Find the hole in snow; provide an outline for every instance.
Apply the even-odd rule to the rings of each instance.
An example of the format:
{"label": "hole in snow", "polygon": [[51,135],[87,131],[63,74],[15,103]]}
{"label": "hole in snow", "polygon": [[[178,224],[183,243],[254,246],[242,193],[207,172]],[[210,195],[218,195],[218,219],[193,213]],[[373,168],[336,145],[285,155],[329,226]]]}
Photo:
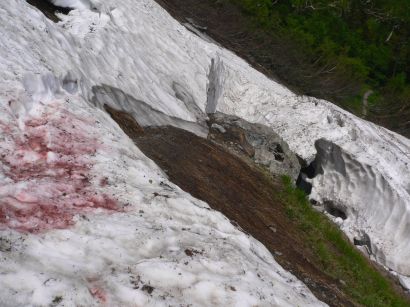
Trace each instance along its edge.
{"label": "hole in snow", "polygon": [[339,217],[346,221],[347,217],[347,216],[345,212],[341,209],[336,207],[333,202],[327,201],[324,203],[324,207],[326,211],[327,212],[331,215],[335,217]]}
{"label": "hole in snow", "polygon": [[316,175],[316,162],[314,161],[307,166],[302,168],[301,171],[303,173],[307,176],[307,178],[311,179],[315,177]]}
{"label": "hole in snow", "polygon": [[56,13],[61,13],[67,15],[72,9],[70,8],[57,6],[50,2],[51,1],[43,0],[26,0],[29,4],[35,7],[41,11],[45,16],[54,22],[57,22],[61,20],[57,17]]}
{"label": "hole in snow", "polygon": [[310,195],[312,190],[312,185],[311,183],[307,181],[307,175],[302,172],[301,171],[297,179],[296,184],[297,187],[302,190],[308,195]]}
{"label": "hole in snow", "polygon": [[353,241],[354,245],[358,246],[362,246],[366,248],[369,255],[372,254],[371,240],[367,233],[363,232],[361,233],[353,239]]}
{"label": "hole in snow", "polygon": [[312,163],[305,167],[302,167],[299,175],[296,182],[296,186],[307,194],[309,195],[310,194],[312,189],[312,185],[309,181],[308,179],[311,179],[315,177],[316,173],[316,164],[314,160]]}

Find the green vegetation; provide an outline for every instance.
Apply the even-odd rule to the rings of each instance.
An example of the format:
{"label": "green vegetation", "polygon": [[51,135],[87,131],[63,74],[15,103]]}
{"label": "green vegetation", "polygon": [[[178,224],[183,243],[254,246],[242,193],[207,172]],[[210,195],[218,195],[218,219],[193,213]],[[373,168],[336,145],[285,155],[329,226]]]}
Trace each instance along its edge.
{"label": "green vegetation", "polygon": [[[309,94],[322,98],[329,99],[361,116],[363,94],[368,90],[375,91],[369,109],[370,119],[385,125],[406,135],[410,135],[410,1],[404,0],[225,0],[239,7],[251,22],[251,27],[255,36],[264,42],[268,36],[271,45],[282,43],[281,49],[273,46],[270,50],[278,49],[272,56],[278,58],[278,53],[284,66],[293,65],[297,68],[282,67],[281,63],[273,63],[272,70],[291,86],[304,94]],[[263,60],[268,56],[270,46],[264,45],[265,50],[255,50],[255,58]]]}
{"label": "green vegetation", "polygon": [[370,264],[368,260],[353,246],[335,224],[329,221],[327,217],[321,213],[313,209],[308,201],[304,192],[294,188],[289,177],[284,177],[283,181],[285,188],[281,196],[286,206],[286,211],[289,219],[295,222],[302,231],[306,244],[314,253],[317,260],[316,264],[325,272],[337,280],[343,280],[345,284],[344,291],[353,301],[366,306],[409,306],[409,302],[397,294],[388,280]]}

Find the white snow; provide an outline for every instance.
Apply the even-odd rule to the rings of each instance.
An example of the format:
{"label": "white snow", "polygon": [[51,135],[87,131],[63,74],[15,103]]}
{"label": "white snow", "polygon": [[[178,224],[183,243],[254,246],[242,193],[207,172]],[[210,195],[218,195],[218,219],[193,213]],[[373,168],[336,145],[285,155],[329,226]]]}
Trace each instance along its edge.
{"label": "white snow", "polygon": [[91,1],[89,0],[51,0],[52,3],[58,6],[62,7],[66,7],[80,9],[90,9],[91,7]]}
{"label": "white snow", "polygon": [[0,153],[2,164],[0,192],[0,306],[48,306],[59,303],[69,306],[165,306],[182,304],[232,306],[269,306],[322,305],[301,282],[280,267],[263,245],[234,227],[227,218],[173,185],[156,165],[142,154],[107,114],[89,104],[77,93],[71,95],[62,89],[55,78],[49,77],[33,78],[25,92],[15,93],[12,110],[4,96],[0,97]]}
{"label": "white snow", "polygon": [[410,228],[410,140],[393,132],[363,120],[325,101],[307,97],[298,97],[279,85],[265,78],[253,70],[242,73],[237,67],[230,69],[226,68],[233,62],[224,61],[225,71],[224,95],[219,99],[218,110],[227,113],[232,113],[250,121],[268,125],[287,141],[291,149],[308,163],[313,161],[318,150],[317,163],[321,173],[312,180],[313,188],[311,198],[321,202],[331,201],[335,207],[343,210],[348,216],[341,227],[351,239],[358,235],[365,233],[369,236],[373,253],[377,261],[403,275],[410,276],[410,242],[408,235]]}
{"label": "white snow", "polygon": [[[167,306],[171,305],[220,306],[323,306],[302,283],[279,266],[265,247],[233,226],[229,220],[169,182],[160,169],[140,151],[107,114],[90,103],[93,94],[92,87],[107,84],[119,88],[148,103],[159,112],[186,120],[196,120],[198,115],[177,98],[194,80],[197,92],[205,97],[207,67],[177,67],[179,61],[189,63],[196,55],[186,56],[186,46],[168,42],[169,37],[149,26],[166,27],[169,22],[194,46],[201,45],[154,3],[147,1],[107,1],[99,6],[103,11],[94,12],[71,2],[77,8],[59,24],[54,24],[24,1],[14,0],[7,3],[0,3],[0,22],[3,30],[0,44],[0,306],[52,306],[61,304],[65,306]],[[201,58],[204,63],[211,59],[205,54]],[[167,59],[166,48],[171,48]]]}

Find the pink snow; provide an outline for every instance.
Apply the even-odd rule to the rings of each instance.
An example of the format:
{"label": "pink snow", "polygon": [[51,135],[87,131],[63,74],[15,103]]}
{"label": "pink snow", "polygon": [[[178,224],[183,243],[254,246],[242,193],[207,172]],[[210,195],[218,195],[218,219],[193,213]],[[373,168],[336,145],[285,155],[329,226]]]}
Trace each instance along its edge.
{"label": "pink snow", "polygon": [[44,112],[36,116],[29,116],[24,121],[23,129],[17,123],[17,119],[11,122],[0,122],[0,132],[6,139],[0,142],[0,172],[9,179],[0,179],[0,229],[10,228],[18,231],[35,233],[53,229],[62,229],[73,225],[73,217],[78,214],[90,212],[97,209],[102,209],[108,212],[120,211],[121,209],[115,200],[93,188],[90,171],[93,165],[92,157],[101,146],[99,140],[91,132],[95,131],[92,120],[76,115],[64,108],[59,103],[47,105]]}

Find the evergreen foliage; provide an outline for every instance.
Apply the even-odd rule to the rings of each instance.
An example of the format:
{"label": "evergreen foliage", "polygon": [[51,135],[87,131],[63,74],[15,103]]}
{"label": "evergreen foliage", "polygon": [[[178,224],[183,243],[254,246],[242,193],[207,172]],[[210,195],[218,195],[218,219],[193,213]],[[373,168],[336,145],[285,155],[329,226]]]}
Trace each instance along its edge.
{"label": "evergreen foliage", "polygon": [[244,13],[249,16],[255,28],[290,42],[294,46],[293,57],[298,59],[299,65],[304,66],[303,73],[307,79],[318,78],[318,82],[299,80],[297,82],[313,87],[311,93],[304,91],[305,94],[312,94],[321,98],[331,99],[354,112],[360,113],[363,94],[368,90],[373,90],[371,109],[375,117],[379,116],[405,117],[402,130],[410,129],[405,123],[410,122],[410,1],[406,0],[228,0],[241,8]]}

